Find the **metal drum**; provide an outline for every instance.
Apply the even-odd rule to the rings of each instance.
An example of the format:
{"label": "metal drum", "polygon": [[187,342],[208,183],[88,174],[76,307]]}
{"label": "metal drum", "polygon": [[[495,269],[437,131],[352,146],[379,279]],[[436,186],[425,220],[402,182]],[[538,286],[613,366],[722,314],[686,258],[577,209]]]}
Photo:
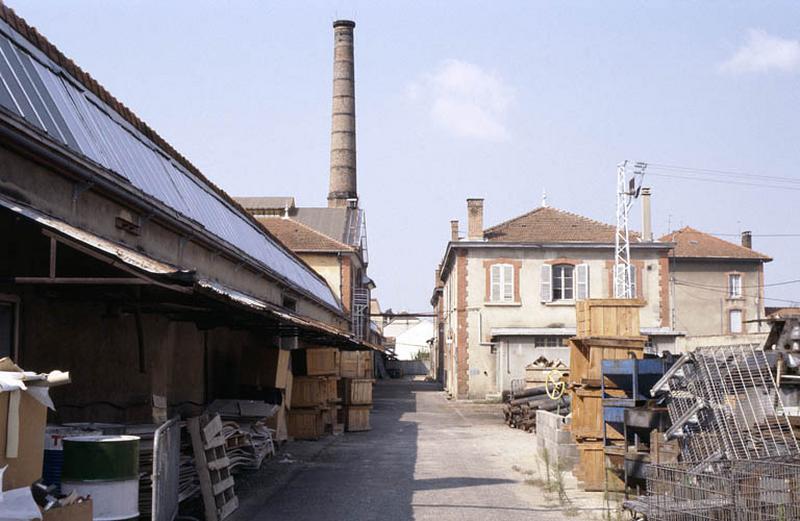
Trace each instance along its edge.
{"label": "metal drum", "polygon": [[68,437],[63,440],[63,450],[62,491],[68,494],[74,490],[79,495],[91,495],[93,500],[93,519],[97,521],[116,521],[137,519],[139,515],[138,500],[139,474],[139,437],[124,435],[116,436],[90,436]]}

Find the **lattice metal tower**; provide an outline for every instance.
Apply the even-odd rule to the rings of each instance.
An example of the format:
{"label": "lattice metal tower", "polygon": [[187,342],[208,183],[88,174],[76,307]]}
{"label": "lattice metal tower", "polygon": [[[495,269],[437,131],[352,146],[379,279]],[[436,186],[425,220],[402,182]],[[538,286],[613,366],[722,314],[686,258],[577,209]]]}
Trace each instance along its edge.
{"label": "lattice metal tower", "polygon": [[641,187],[641,181],[648,164],[641,162],[634,162],[632,176],[628,176],[628,167],[629,161],[625,160],[617,166],[616,197],[616,225],[614,271],[614,298],[626,299],[633,298],[630,256],[629,223],[629,214],[634,200],[638,198]]}

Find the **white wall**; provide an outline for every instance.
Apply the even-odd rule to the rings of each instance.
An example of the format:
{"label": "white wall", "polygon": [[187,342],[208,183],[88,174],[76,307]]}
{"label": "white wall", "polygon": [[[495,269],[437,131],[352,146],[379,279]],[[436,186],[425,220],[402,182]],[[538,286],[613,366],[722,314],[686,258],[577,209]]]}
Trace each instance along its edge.
{"label": "white wall", "polygon": [[414,360],[418,351],[430,352],[428,341],[434,337],[434,327],[432,322],[428,320],[422,319],[415,323],[402,320],[397,320],[387,325],[384,329],[384,337],[395,337],[395,353],[399,360]]}

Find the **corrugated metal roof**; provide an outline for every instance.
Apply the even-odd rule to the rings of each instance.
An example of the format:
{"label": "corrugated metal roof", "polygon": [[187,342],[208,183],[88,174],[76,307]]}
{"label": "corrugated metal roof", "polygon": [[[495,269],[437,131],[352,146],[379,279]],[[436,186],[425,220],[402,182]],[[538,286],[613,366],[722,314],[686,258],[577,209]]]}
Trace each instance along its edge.
{"label": "corrugated metal roof", "polygon": [[338,309],[339,305],[325,281],[282,247],[231,202],[221,196],[204,180],[190,172],[182,162],[173,158],[91,92],[81,87],[79,82],[65,73],[62,68],[38,50],[27,40],[21,37],[6,23],[0,22],[0,91],[0,107],[22,119],[57,142],[84,156],[100,166],[119,175],[137,189],[199,224],[218,238],[244,253],[320,300]]}

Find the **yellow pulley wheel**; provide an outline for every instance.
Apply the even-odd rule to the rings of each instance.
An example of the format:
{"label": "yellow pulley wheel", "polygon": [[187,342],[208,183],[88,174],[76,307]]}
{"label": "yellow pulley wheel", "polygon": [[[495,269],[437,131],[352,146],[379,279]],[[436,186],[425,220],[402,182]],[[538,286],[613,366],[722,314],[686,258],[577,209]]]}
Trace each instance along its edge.
{"label": "yellow pulley wheel", "polygon": [[553,369],[547,375],[545,381],[545,389],[548,397],[554,400],[560,399],[563,395],[566,389],[566,384],[563,380],[563,375],[559,370]]}

